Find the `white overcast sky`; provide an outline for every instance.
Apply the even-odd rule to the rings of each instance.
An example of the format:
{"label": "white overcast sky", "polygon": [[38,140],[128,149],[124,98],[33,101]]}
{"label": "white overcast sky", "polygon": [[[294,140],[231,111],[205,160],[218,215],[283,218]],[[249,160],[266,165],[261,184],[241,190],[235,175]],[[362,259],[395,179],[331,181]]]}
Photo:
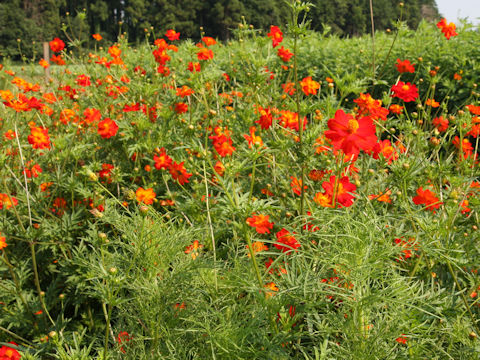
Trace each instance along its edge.
{"label": "white overcast sky", "polygon": [[457,23],[459,18],[468,18],[468,21],[479,26],[480,22],[480,0],[436,0],[437,6],[441,14],[446,18],[448,22],[452,22]]}

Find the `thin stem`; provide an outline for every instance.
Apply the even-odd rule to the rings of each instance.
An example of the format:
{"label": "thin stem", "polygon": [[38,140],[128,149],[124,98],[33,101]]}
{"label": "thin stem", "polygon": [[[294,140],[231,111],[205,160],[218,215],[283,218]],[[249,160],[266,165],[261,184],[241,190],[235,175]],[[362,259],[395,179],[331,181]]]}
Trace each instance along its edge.
{"label": "thin stem", "polygon": [[371,21],[372,41],[372,76],[374,83],[375,81],[375,31],[374,24],[373,11],[373,7],[372,0],[369,0],[370,14]]}

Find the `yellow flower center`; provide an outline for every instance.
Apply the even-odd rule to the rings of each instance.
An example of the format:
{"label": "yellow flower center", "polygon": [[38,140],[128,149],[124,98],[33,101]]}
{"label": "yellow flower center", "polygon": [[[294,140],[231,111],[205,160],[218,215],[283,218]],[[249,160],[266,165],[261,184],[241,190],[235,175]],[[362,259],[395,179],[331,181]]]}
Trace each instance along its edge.
{"label": "yellow flower center", "polygon": [[410,87],[407,85],[403,85],[402,88],[402,90],[407,91],[408,91]]}
{"label": "yellow flower center", "polygon": [[357,120],[353,119],[350,119],[348,122],[347,129],[348,127],[348,131],[350,134],[354,134],[357,130],[359,128],[359,124]]}

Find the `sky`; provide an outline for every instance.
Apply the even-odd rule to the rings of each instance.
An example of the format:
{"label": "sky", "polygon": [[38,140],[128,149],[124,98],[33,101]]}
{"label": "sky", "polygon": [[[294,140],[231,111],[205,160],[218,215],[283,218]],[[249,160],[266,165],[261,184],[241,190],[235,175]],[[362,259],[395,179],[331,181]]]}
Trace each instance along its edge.
{"label": "sky", "polygon": [[458,20],[460,18],[468,18],[469,22],[480,26],[480,0],[436,0],[437,6],[440,12],[447,20],[449,22],[459,23]]}

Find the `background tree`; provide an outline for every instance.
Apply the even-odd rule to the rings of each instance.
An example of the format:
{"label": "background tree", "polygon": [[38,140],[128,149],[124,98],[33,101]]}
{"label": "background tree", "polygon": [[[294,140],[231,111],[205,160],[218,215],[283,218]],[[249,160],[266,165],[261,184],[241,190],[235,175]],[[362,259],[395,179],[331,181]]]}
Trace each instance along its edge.
{"label": "background tree", "polygon": [[[57,36],[69,41],[76,39],[85,46],[92,40],[90,34],[99,33],[108,41],[116,41],[120,31],[127,32],[129,41],[134,43],[143,40],[146,28],[153,27],[156,36],[162,36],[167,29],[171,28],[181,33],[183,38],[192,38],[197,41],[200,37],[200,26],[210,36],[225,40],[231,36],[231,31],[236,28],[244,16],[246,22],[259,29],[268,30],[271,25],[285,25],[288,21],[290,10],[284,0],[179,0],[174,2],[167,0],[3,0],[0,6],[0,56],[10,56],[18,59],[22,53],[29,58],[41,50],[41,43]],[[370,32],[369,0],[309,0],[313,5],[308,15],[313,30],[322,31],[328,26],[333,33],[343,36],[354,36]],[[411,28],[416,28],[423,17],[431,21],[440,17],[434,0],[404,0],[403,18]],[[401,10],[397,0],[374,0],[373,5],[375,28],[381,30],[392,28],[399,18]],[[67,30],[68,36],[62,33],[62,23]],[[21,52],[18,48],[17,39],[21,39]]]}

